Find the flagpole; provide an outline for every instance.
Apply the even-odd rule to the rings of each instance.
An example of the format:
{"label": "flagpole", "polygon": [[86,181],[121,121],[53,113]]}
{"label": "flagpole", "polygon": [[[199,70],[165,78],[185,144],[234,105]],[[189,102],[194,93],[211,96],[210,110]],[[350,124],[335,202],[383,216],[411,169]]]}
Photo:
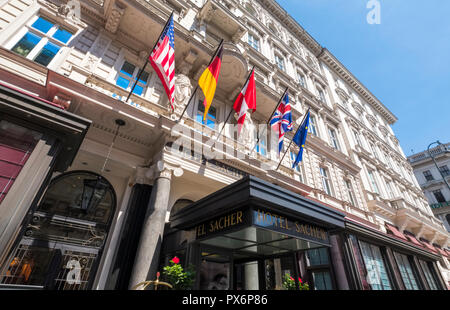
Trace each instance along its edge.
{"label": "flagpole", "polygon": [[[198,81],[196,87],[184,109],[182,113],[177,122],[179,122],[182,118],[188,107],[190,103],[198,88]],[[221,39],[221,40],[218,47],[213,55],[213,56],[210,61],[208,65],[206,66],[208,67],[210,66],[217,54],[220,48],[223,44],[224,39]]]}
{"label": "flagpole", "polygon": [[148,56],[144,65],[140,70],[136,79],[130,92],[127,97],[126,101],[127,103],[130,97],[133,92],[136,85],[139,80],[140,77],[145,69],[145,68],[149,61],[149,58],[152,52],[155,48],[164,30],[167,26],[173,15],[174,11],[173,10],[167,21],[155,43],[153,47],[150,52],[149,56]]}
{"label": "flagpole", "polygon": [[305,114],[303,119],[292,138],[289,145],[286,149],[286,150],[283,155],[283,156],[280,161],[276,169],[274,170],[277,171],[282,162],[293,141],[293,140],[297,133],[300,128],[305,120],[306,116],[308,113],[310,109],[309,107],[307,111]]}
{"label": "flagpole", "polygon": [[[218,141],[221,134],[226,125],[227,122],[231,115],[233,111],[233,107],[231,107],[231,110],[225,121],[223,126],[216,140],[216,142]],[[245,86],[249,80],[253,71],[255,66],[253,66],[251,71],[250,72],[250,73],[247,78],[245,83],[243,85]],[[236,100],[239,95],[240,94],[238,94],[235,100],[236,102]],[[242,92],[242,89],[241,90]]]}
{"label": "flagpole", "polygon": [[[288,88],[287,86],[284,92],[278,102],[275,108],[269,118],[267,122],[266,123],[265,131],[267,131],[267,126],[272,118],[274,114],[278,108],[282,100],[286,94],[288,90]],[[254,150],[258,144],[260,139],[260,135],[258,130],[257,132],[257,139],[256,143],[252,149],[248,156],[250,157],[252,154]]]}

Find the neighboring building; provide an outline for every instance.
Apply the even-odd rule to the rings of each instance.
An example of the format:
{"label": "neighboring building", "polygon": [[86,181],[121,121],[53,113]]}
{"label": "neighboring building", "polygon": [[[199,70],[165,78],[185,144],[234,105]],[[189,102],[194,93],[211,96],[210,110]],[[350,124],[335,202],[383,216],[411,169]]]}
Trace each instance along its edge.
{"label": "neighboring building", "polygon": [[[408,159],[414,171],[415,176],[418,181],[435,216],[442,221],[447,230],[450,231],[450,190],[448,186],[450,183],[450,143],[442,144],[430,149],[429,152],[425,151],[409,156]],[[448,182],[446,183],[443,178]],[[436,163],[433,161],[433,157]]]}
{"label": "neighboring building", "polygon": [[[110,0],[77,1],[9,0],[0,5],[0,129],[0,287],[71,289],[127,289],[151,277],[175,255],[197,267],[196,288],[209,288],[220,277],[220,288],[280,289],[284,274],[300,276],[315,289],[445,289],[449,282],[449,233],[433,215],[391,127],[398,119],[328,51],[324,48],[273,0],[248,1]],[[310,128],[303,159],[298,169],[290,169],[299,149],[292,145],[278,170],[277,140],[265,135],[265,124],[285,88],[288,87],[296,127],[309,107],[311,112]],[[175,113],[171,113],[163,87],[150,65],[146,67],[128,103],[124,100],[172,10],[175,22],[176,92]],[[243,134],[236,141],[233,126],[223,124],[252,66],[256,66],[257,110],[247,121]],[[213,104],[204,123],[201,91],[195,93],[182,121],[176,122],[222,37],[225,42],[221,71]],[[211,145],[211,136],[224,128],[226,158],[213,158],[197,152]],[[183,143],[182,156],[172,151],[181,138]],[[249,157],[259,129],[261,140]],[[285,135],[285,149],[294,132]]]}

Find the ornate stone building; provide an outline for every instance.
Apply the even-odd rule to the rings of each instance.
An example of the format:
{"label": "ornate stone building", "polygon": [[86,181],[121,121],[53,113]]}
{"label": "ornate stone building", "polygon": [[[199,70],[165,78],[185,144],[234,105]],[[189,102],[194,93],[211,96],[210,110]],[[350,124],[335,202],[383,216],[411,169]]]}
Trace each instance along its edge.
{"label": "ornate stone building", "polygon": [[[223,289],[282,289],[283,275],[300,276],[315,289],[445,289],[448,284],[448,233],[433,215],[390,126],[398,119],[350,72],[274,1],[156,0],[53,1],[5,0],[0,5],[0,130],[0,286],[63,289],[126,289],[154,276],[176,254],[184,263],[197,266],[195,288],[206,289],[220,280]],[[290,167],[299,149],[292,145],[278,170],[277,144],[266,124],[284,89],[288,88],[296,128],[310,107],[310,131],[302,162],[295,170]],[[164,90],[155,72],[148,65],[127,103],[126,98],[172,10],[174,14],[176,79],[175,112],[170,111]],[[238,139],[234,129],[235,119],[224,123],[251,67],[255,67],[257,110],[248,119],[243,133]],[[212,107],[203,122],[202,92],[194,90],[221,38],[225,41],[222,66]],[[285,135],[285,149],[295,132]],[[224,127],[219,144],[213,142]],[[188,102],[186,114],[178,120]],[[253,152],[257,135],[260,139]]]}

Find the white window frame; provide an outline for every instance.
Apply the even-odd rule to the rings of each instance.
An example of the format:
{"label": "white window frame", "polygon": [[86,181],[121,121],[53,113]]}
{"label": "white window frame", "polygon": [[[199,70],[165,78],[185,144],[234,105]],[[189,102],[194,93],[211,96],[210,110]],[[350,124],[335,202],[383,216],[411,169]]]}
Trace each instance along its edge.
{"label": "white window frame", "polygon": [[328,168],[324,167],[319,167],[321,179],[323,189],[329,196],[333,196],[333,190],[331,182],[329,175],[329,171]]}
{"label": "white window frame", "polygon": [[[260,52],[261,50],[261,42],[260,37],[250,32],[248,32],[248,34],[247,43],[253,48],[257,51]],[[255,43],[257,43],[256,46],[255,48]]]}
{"label": "white window frame", "polygon": [[330,141],[330,145],[334,148],[338,150],[341,150],[338,136],[337,131],[335,128],[328,126],[328,132]]}
{"label": "white window frame", "polygon": [[[134,64],[133,62],[129,61],[125,58],[120,62],[120,64],[114,78],[114,85],[124,90],[129,93],[131,90],[138,75],[141,68]],[[148,75],[146,86],[139,82],[136,84],[144,88],[141,95],[137,95],[146,98],[147,98],[151,91],[152,87],[149,86],[153,77],[153,73],[146,70],[145,71]],[[132,77],[130,77],[122,73],[121,72],[122,67],[124,66],[125,62],[129,63],[135,67],[133,71]],[[126,90],[125,88],[124,88],[116,84],[119,77],[121,77],[125,79],[130,80],[130,82]],[[117,97],[121,97],[119,96],[117,95]]]}
{"label": "white window frame", "polygon": [[[40,41],[36,44],[27,56],[21,56],[33,61],[35,58],[47,43],[51,43],[59,46],[60,48],[56,54],[46,67],[50,69],[55,69],[54,65],[65,47],[67,47],[76,36],[77,32],[63,24],[57,23],[53,19],[41,14],[37,14],[30,18],[28,22],[6,43],[4,47],[9,50],[10,50],[29,32],[40,37],[41,37]],[[46,33],[32,27],[32,25],[41,17],[47,20],[53,24],[52,28]],[[52,37],[60,27],[71,31],[72,35],[68,42],[64,43]]]}

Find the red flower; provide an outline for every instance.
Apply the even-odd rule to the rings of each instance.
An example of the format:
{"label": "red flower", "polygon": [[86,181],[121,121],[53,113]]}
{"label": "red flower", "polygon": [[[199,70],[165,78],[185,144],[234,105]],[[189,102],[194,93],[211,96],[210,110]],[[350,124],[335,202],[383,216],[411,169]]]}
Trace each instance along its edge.
{"label": "red flower", "polygon": [[291,275],[290,278],[293,282],[294,280],[294,279]]}
{"label": "red flower", "polygon": [[303,283],[300,277],[298,279],[299,283]]}
{"label": "red flower", "polygon": [[181,261],[180,260],[179,258],[175,256],[171,261],[175,264],[177,264]]}

